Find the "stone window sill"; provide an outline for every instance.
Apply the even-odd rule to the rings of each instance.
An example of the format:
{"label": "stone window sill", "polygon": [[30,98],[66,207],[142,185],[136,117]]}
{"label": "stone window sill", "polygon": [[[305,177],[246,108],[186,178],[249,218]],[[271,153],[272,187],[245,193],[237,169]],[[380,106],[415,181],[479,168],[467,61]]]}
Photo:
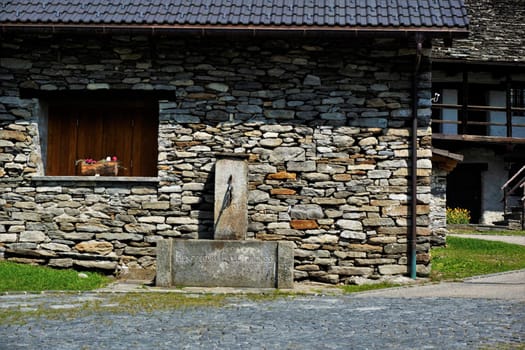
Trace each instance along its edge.
{"label": "stone window sill", "polygon": [[156,177],[138,177],[116,176],[33,176],[30,180],[37,182],[93,182],[132,183],[158,183],[160,178]]}

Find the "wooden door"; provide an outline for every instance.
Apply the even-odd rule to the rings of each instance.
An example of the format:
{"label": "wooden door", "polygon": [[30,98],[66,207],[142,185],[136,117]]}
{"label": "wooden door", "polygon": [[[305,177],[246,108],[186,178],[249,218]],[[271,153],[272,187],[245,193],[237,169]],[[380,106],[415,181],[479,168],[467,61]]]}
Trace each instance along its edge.
{"label": "wooden door", "polygon": [[482,210],[482,172],[487,170],[487,164],[458,164],[456,168],[447,176],[447,207],[452,208],[457,208],[468,209],[471,214],[471,223],[476,224],[480,222]]}

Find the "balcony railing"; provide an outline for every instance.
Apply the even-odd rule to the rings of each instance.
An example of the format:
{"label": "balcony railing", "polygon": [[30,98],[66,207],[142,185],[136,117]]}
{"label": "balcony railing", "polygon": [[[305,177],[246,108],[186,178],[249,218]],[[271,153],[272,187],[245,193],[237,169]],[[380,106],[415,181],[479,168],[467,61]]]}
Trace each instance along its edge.
{"label": "balcony railing", "polygon": [[432,108],[437,117],[432,117],[433,132],[438,134],[469,135],[495,136],[511,138],[525,138],[525,108],[521,107],[505,107],[470,105],[447,104],[433,104]]}
{"label": "balcony railing", "polygon": [[520,210],[518,217],[520,218],[521,230],[525,229],[525,196],[523,195],[525,187],[525,165],[509,179],[501,188],[504,194],[503,202],[504,204],[504,213],[505,219],[512,216],[515,212],[509,203],[509,197],[513,195],[519,194],[520,197],[519,200],[521,207],[515,208]]}

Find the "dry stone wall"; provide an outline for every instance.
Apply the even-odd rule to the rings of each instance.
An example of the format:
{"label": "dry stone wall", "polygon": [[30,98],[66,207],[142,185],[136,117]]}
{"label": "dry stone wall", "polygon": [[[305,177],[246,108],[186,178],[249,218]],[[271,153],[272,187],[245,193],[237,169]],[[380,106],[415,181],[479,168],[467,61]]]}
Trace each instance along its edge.
{"label": "dry stone wall", "polygon": [[430,224],[432,233],[431,242],[433,246],[444,246],[446,242],[446,236],[448,232],[446,219],[446,188],[448,171],[441,169],[435,165],[433,168],[431,184],[430,219]]}
{"label": "dry stone wall", "polygon": [[[296,278],[335,283],[352,283],[358,278],[376,278],[407,273],[407,238],[411,196],[409,192],[411,93],[414,53],[407,43],[384,39],[363,41],[241,39],[236,40],[114,35],[76,39],[72,36],[7,34],[2,39],[2,55],[0,63],[0,258],[59,266],[154,273],[156,241],[163,238],[208,239],[213,237],[213,185],[215,154],[221,152],[247,153],[249,166],[248,239],[293,241]],[[39,106],[43,99],[22,96],[47,92],[58,96],[63,91],[163,91],[163,97],[159,100],[158,179],[98,181],[91,179],[66,179],[46,177],[42,167],[45,156],[45,116]],[[418,217],[417,266],[419,275],[428,275],[430,239],[429,218],[431,161],[429,120],[430,116],[430,67],[424,58],[419,80],[418,111]]]}
{"label": "dry stone wall", "polygon": [[5,198],[9,201],[5,209],[10,217],[2,221],[3,231],[0,238],[5,246],[7,256],[12,261],[45,264],[55,267],[70,267],[114,271],[121,268],[136,268],[140,269],[153,267],[155,251],[153,245],[157,228],[152,219],[159,208],[157,200],[157,187],[150,184],[121,184],[98,182],[33,181],[33,186],[18,186],[14,188],[2,187],[3,193],[9,191]]}

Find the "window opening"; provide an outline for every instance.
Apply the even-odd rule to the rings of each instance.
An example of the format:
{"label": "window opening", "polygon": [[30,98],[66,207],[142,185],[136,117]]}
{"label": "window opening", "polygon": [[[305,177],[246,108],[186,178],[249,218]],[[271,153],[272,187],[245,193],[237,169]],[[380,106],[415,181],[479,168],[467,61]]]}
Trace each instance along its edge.
{"label": "window opening", "polygon": [[81,175],[80,171],[79,162],[84,159],[92,159],[96,161],[116,157],[119,165],[118,176],[157,176],[158,132],[158,102],[152,99],[143,100],[102,98],[97,100],[89,99],[75,99],[63,101],[55,99],[47,101],[47,138],[45,143],[46,165],[46,175],[52,176]]}

